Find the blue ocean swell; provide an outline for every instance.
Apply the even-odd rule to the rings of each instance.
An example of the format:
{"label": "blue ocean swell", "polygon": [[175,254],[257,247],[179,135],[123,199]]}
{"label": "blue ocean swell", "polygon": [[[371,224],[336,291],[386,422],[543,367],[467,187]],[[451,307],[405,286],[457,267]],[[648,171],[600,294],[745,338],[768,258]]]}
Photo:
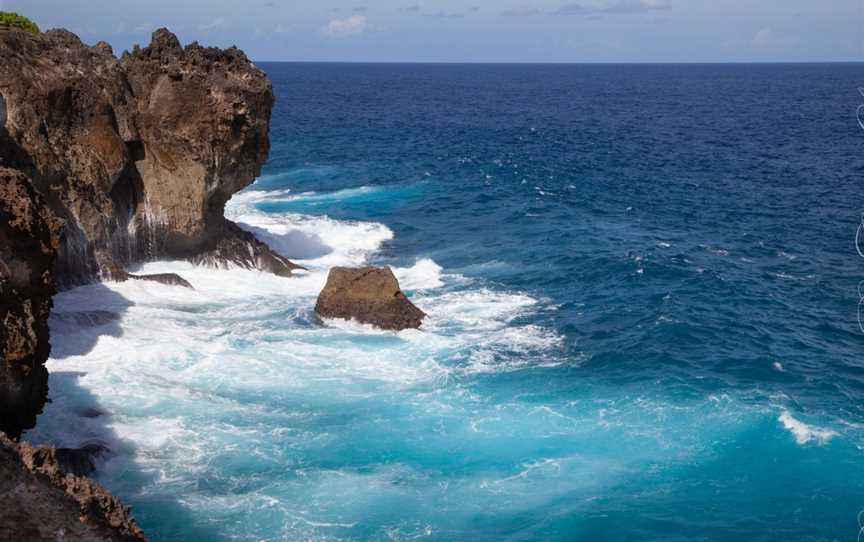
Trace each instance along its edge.
{"label": "blue ocean swell", "polygon": [[[855,451],[860,440],[860,337],[854,319],[854,287],[858,274],[851,241],[855,218],[860,136],[850,114],[855,106],[855,67],[846,65],[724,66],[318,66],[302,66],[304,84],[294,84],[283,111],[291,120],[291,154],[309,161],[363,163],[361,175],[349,169],[342,178],[371,187],[427,174],[431,188],[381,217],[373,206],[336,204],[325,210],[332,216],[384,220],[397,233],[384,259],[426,254],[449,269],[476,274],[499,285],[554,300],[559,310],[534,314],[531,321],[561,331],[566,340],[561,359],[578,367],[542,381],[596,378],[612,387],[633,386],[674,402],[733,392],[747,407],[762,412],[762,422],[800,453],[800,447],[775,417],[783,408],[844,434]],[[326,101],[330,94],[314,80],[325,75],[351,88],[354,97],[339,119],[325,119],[326,108],[304,108],[305,91]],[[842,500],[860,490],[852,475],[833,495]],[[825,450],[823,445],[824,470],[836,470],[843,461]],[[272,66],[273,77],[293,78],[288,66]],[[858,505],[854,498],[843,507],[847,523]],[[797,492],[800,499],[815,489],[802,480]],[[738,488],[753,492],[755,483]]]}
{"label": "blue ocean swell", "polygon": [[[858,70],[856,65],[522,66],[263,64],[277,91],[270,162],[252,190],[246,224],[277,241],[302,220],[326,220],[279,245],[290,257],[338,257],[344,225],[378,223],[394,234],[366,258],[395,267],[420,285],[407,293],[432,316],[424,331],[394,334],[316,323],[310,314],[315,292],[299,279],[263,284],[228,299],[215,294],[209,302],[124,290],[136,303],[125,315],[119,344],[138,348],[120,356],[130,369],[103,368],[101,342],[88,355],[67,358],[88,374],[80,379],[108,411],[129,451],[106,464],[103,481],[131,502],[152,539],[224,539],[807,540],[852,539],[862,501],[862,337],[856,325],[857,284],[861,274],[853,242],[858,219],[859,131],[854,119]],[[38,431],[54,441],[63,436],[61,407],[80,404],[77,388],[51,382],[56,397]],[[155,417],[164,420],[166,441],[150,442],[139,428]],[[439,287],[423,280],[430,260],[441,266]],[[188,272],[202,295],[209,295],[207,277]],[[146,344],[163,336],[180,338],[171,347]],[[146,391],[146,400],[126,390],[134,385]],[[146,339],[134,326],[149,323]]]}

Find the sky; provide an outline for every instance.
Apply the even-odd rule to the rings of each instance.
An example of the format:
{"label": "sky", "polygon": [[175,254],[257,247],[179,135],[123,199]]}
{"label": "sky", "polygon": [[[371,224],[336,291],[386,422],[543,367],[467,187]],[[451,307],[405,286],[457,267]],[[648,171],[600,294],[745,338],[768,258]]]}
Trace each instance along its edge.
{"label": "sky", "polygon": [[68,28],[89,44],[107,40],[118,54],[137,43],[147,45],[152,31],[163,26],[175,32],[183,43],[196,42],[224,47],[236,45],[255,61],[478,62],[659,62],[864,61],[864,0],[363,0],[62,0],[0,0],[0,11],[14,11],[33,19],[43,30],[56,27]]}

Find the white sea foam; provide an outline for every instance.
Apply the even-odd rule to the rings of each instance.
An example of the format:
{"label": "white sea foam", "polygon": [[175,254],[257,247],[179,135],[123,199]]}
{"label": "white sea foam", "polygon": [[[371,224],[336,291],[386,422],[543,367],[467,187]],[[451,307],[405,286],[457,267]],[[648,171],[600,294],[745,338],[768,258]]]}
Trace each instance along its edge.
{"label": "white sea foam", "polygon": [[[315,327],[311,309],[331,265],[357,265],[365,262],[393,233],[381,224],[351,222],[289,214],[269,215],[252,210],[247,204],[267,196],[261,193],[243,193],[231,207],[233,219],[240,220],[285,255],[290,256],[297,231],[312,236],[331,252],[301,261],[311,271],[288,279],[240,268],[214,270],[182,262],[151,262],[137,269],[143,273],[178,273],[192,283],[194,290],[142,280],[92,285],[61,293],[56,299],[54,358],[48,363],[52,371],[80,371],[86,384],[101,396],[109,389],[141,406],[163,393],[173,396],[201,388],[200,375],[208,374],[206,387],[262,389],[298,386],[303,381],[359,378],[410,386],[420,382],[438,383],[454,372],[504,370],[514,365],[497,365],[506,353],[529,354],[560,345],[560,336],[536,325],[512,325],[513,320],[538,307],[538,301],[530,296],[471,287],[467,278],[444,274],[440,265],[425,257],[409,267],[393,269],[403,287],[428,315],[421,331],[386,332],[351,322],[328,321],[326,327]],[[118,316],[82,332],[68,316],[98,309]],[[467,287],[455,290],[444,288],[447,282]],[[365,344],[372,336],[383,342]]]}
{"label": "white sea foam", "polygon": [[781,414],[778,419],[788,431],[792,433],[797,443],[802,445],[807,443],[813,441],[820,445],[826,444],[832,437],[836,436],[836,432],[829,429],[825,429],[810,425],[794,418],[788,410],[784,410]]}
{"label": "white sea foam", "polygon": [[[286,505],[285,500],[254,492],[231,499],[185,489],[200,484],[235,484],[224,472],[250,461],[295,474],[304,483],[284,482],[284,495],[344,485],[347,492],[399,493],[399,478],[417,473],[379,470],[368,476],[349,471],[334,474],[296,464],[301,450],[326,449],[342,436],[332,434],[333,423],[314,424],[316,419],[328,420],[399,397],[424,411],[450,414],[470,392],[458,385],[460,379],[475,373],[502,372],[553,363],[562,338],[553,331],[520,319],[546,307],[544,302],[522,293],[498,291],[483,287],[479,281],[447,272],[431,258],[419,258],[411,265],[393,268],[403,288],[428,315],[421,329],[391,332],[352,322],[328,320],[320,326],[311,310],[331,266],[366,264],[393,234],[384,224],[345,221],[294,214],[265,214],[252,205],[273,193],[244,191],[229,204],[229,216],[287,256],[297,258],[310,271],[288,278],[240,268],[212,269],[181,262],[149,262],[136,270],[143,273],[177,272],[193,285],[192,289],[146,281],[95,284],[60,293],[55,299],[55,316],[52,320],[51,400],[30,439],[74,447],[91,438],[105,441],[118,455],[106,464],[102,476],[112,485],[135,495],[182,495],[183,504],[199,512],[231,514],[237,508],[261,509],[279,501],[278,511],[308,527],[286,526],[287,538],[320,533],[320,529],[349,528],[355,521],[329,521],[333,516]],[[107,414],[94,419],[81,417],[82,409],[95,408]],[[129,470],[139,473],[135,482],[129,481]]]}
{"label": "white sea foam", "polygon": [[418,259],[414,266],[406,268],[399,268],[397,267],[392,269],[398,280],[402,289],[408,291],[438,288],[443,286],[442,275],[442,267],[431,259],[428,258]]}
{"label": "white sea foam", "polygon": [[273,202],[289,202],[302,201],[310,203],[328,201],[336,201],[385,192],[388,188],[384,186],[363,186],[344,189],[333,192],[321,193],[311,191],[294,194],[276,194],[272,192],[267,196],[267,200]]}
{"label": "white sea foam", "polygon": [[324,217],[318,217],[295,214],[267,214],[248,210],[232,218],[242,227],[269,245],[279,253],[308,267],[319,268],[327,268],[340,265],[347,266],[362,265],[384,242],[393,238],[392,230],[381,224],[361,222],[339,221]]}
{"label": "white sea foam", "polygon": [[270,191],[248,189],[234,194],[226,207],[226,216],[230,217],[232,210],[235,212],[247,209],[252,205],[273,198],[282,198],[287,197],[293,192],[289,189],[274,190]]}

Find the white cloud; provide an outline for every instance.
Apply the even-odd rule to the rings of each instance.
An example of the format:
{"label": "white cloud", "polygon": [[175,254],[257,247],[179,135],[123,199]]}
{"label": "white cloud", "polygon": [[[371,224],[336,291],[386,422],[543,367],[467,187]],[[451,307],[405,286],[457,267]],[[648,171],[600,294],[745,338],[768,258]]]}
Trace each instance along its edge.
{"label": "white cloud", "polygon": [[667,0],[606,0],[599,3],[588,3],[576,2],[563,5],[551,13],[553,15],[573,15],[590,16],[608,14],[633,14],[646,13],[672,9]]}
{"label": "white cloud", "polygon": [[323,32],[328,35],[334,37],[345,37],[360,34],[372,28],[365,15],[353,15],[343,19],[333,19],[323,28]]}
{"label": "white cloud", "polygon": [[527,17],[536,15],[540,14],[540,10],[534,7],[524,6],[518,6],[520,7],[507,8],[502,11],[502,15],[506,16],[521,17]]}
{"label": "white cloud", "polygon": [[198,30],[209,30],[225,25],[225,18],[220,16],[215,19],[211,23],[199,25]]}
{"label": "white cloud", "polygon": [[752,40],[752,44],[759,48],[782,48],[793,47],[799,43],[799,38],[792,36],[783,35],[776,32],[770,27],[764,27],[756,33]]}

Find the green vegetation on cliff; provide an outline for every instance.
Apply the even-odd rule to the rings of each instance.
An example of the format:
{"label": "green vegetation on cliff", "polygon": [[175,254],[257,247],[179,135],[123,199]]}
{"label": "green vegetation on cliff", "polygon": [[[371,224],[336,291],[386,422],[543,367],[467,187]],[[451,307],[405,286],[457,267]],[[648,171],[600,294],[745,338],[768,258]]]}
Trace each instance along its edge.
{"label": "green vegetation on cliff", "polygon": [[39,27],[32,21],[25,17],[13,12],[4,12],[0,11],[0,25],[4,25],[13,26],[35,34],[40,32]]}

